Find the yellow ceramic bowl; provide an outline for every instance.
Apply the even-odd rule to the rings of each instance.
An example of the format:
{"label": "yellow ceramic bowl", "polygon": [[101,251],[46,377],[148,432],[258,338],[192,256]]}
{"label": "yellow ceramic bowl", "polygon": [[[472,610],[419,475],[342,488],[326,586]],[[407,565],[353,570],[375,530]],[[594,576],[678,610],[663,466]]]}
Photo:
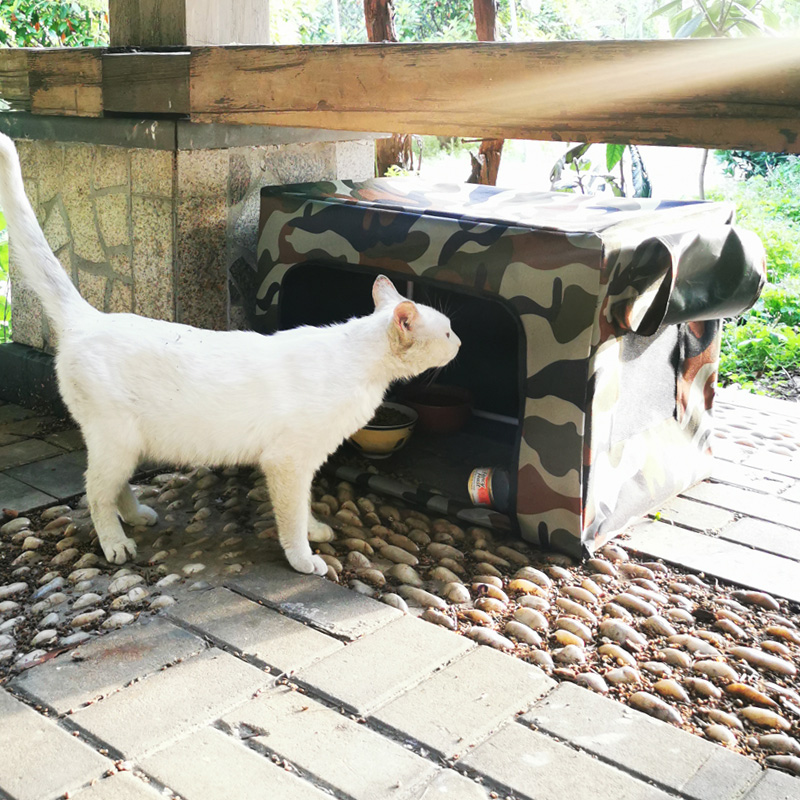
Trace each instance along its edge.
{"label": "yellow ceramic bowl", "polygon": [[417,412],[405,405],[389,402],[381,403],[382,408],[391,409],[399,412],[407,418],[405,423],[381,426],[377,425],[368,425],[360,429],[349,438],[349,442],[365,456],[372,458],[386,458],[404,446],[411,435],[418,417]]}

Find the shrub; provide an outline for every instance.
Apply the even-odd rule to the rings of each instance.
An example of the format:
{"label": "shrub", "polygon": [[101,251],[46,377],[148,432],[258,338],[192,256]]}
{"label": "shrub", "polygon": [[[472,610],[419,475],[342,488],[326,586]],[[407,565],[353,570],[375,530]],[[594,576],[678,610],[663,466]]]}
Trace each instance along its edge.
{"label": "shrub", "polygon": [[94,46],[108,43],[109,39],[107,13],[99,8],[90,8],[88,3],[68,2],[54,2],[50,0],[16,0],[0,4],[0,45],[12,47],[59,46]]}

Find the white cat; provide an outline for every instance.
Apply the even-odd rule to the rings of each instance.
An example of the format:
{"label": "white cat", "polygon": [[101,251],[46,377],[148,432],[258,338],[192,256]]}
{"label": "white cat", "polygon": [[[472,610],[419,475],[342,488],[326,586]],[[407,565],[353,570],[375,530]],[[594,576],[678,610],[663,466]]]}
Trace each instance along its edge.
{"label": "white cat", "polygon": [[264,470],[274,506],[280,542],[290,564],[302,573],[326,574],[324,560],[313,554],[307,540],[325,541],[332,537],[330,528],[310,515],[310,484],[317,469],[345,438],[369,421],[390,383],[448,363],[461,346],[446,317],[432,308],[403,299],[386,276],[378,276],[372,290],[376,310],[371,315],[324,328],[304,327],[267,336],[249,332],[215,332],[128,314],[104,314],[83,300],[48,245],[25,194],[17,153],[11,140],[0,134],[0,204],[6,216],[10,239],[24,282],[38,295],[57,336],[56,372],[62,397],[82,431],[87,447],[86,489],[92,518],[105,557],[117,564],[136,554],[135,542],[125,534],[118,518],[131,525],[154,524],[158,517],[152,509],[138,503],[127,482],[143,459],[190,465],[259,464]]}

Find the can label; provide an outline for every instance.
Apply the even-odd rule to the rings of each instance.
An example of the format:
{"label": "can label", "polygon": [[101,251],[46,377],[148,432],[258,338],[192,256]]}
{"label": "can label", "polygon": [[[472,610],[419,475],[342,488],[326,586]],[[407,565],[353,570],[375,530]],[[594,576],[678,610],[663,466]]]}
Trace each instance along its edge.
{"label": "can label", "polygon": [[492,468],[476,468],[471,473],[469,479],[468,488],[470,497],[473,504],[479,506],[491,506],[493,502],[491,488]]}

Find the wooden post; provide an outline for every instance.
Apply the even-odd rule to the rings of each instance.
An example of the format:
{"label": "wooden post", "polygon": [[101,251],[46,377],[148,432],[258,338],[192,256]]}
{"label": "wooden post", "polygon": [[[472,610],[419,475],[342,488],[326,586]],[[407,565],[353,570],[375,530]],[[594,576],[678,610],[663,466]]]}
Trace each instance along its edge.
{"label": "wooden post", "polygon": [[[481,143],[477,158],[471,155],[472,170],[468,182],[490,185],[496,185],[504,139],[484,139]],[[497,32],[497,0],[473,0],[473,5],[478,41],[495,41]]]}
{"label": "wooden post", "polygon": [[[376,173],[378,177],[382,177],[391,166],[397,166],[407,169],[413,169],[413,153],[411,147],[411,136],[407,134],[399,134],[395,133],[389,138],[379,139],[375,141],[376,161]],[[393,0],[364,0],[364,10],[368,41],[373,42],[398,42],[394,21],[394,13]]]}
{"label": "wooden post", "polygon": [[112,47],[137,46],[141,47],[196,46],[232,44],[269,44],[269,0],[109,0],[110,43]]}

